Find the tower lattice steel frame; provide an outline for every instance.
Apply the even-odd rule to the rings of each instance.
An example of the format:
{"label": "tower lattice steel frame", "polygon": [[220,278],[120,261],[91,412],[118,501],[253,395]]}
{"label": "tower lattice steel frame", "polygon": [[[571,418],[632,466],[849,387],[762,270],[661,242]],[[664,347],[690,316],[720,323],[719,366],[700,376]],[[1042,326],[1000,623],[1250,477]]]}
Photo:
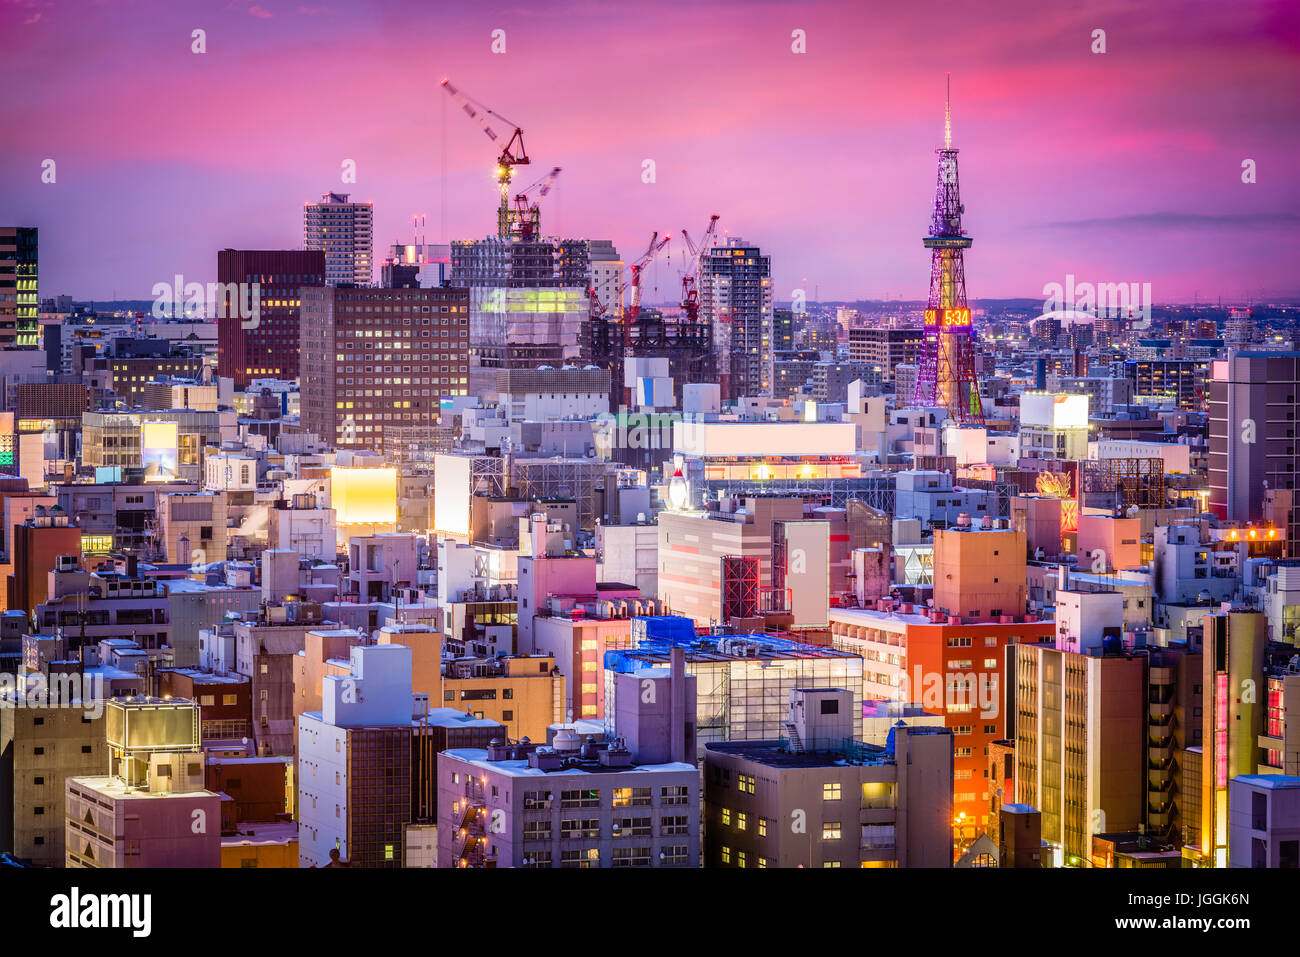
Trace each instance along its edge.
{"label": "tower lattice steel frame", "polygon": [[960,220],[964,209],[960,199],[956,148],[951,147],[951,102],[945,108],[945,146],[939,149],[938,179],[932,215],[930,235],[922,241],[932,252],[931,282],[924,323],[924,341],[914,400],[919,404],[946,408],[950,417],[962,423],[983,424],[984,418],[975,367],[974,330],[966,295],[963,250],[972,246],[973,239],[965,234]]}

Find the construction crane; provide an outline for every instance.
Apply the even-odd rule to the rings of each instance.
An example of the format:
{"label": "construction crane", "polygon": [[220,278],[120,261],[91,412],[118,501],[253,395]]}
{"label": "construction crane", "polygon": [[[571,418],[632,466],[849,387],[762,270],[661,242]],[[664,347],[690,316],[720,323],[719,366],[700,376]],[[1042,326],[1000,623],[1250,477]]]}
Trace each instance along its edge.
{"label": "construction crane", "polygon": [[443,78],[440,84],[471,119],[475,121],[494,142],[498,142],[501,137],[486,123],[485,114],[494,116],[513,128],[513,132],[497,159],[496,176],[500,194],[498,213],[498,236],[503,239],[510,239],[512,235],[512,217],[509,192],[515,166],[528,165],[530,161],[523,140],[523,130],[505,117],[481,104],[471,100],[449,82],[448,78]]}
{"label": "construction crane", "polygon": [[536,201],[529,205],[527,196],[535,190],[539,200],[548,194],[561,170],[561,167],[553,167],[546,177],[534,183],[521,192],[515,195],[514,200],[515,207],[514,212],[513,235],[522,241],[532,241],[540,237],[540,211]]}
{"label": "construction crane", "polygon": [[[671,233],[665,232],[661,238],[657,230],[652,236],[646,252],[627,268],[631,271],[629,306],[624,312],[622,318],[624,349],[625,355],[631,344],[631,327],[638,317],[640,309],[641,277],[645,269],[671,240]],[[594,287],[588,287],[587,292],[590,303],[590,315],[593,320],[603,318],[606,306],[600,302]]]}
{"label": "construction crane", "polygon": [[681,306],[685,313],[688,324],[694,325],[698,319],[699,303],[697,279],[702,259],[712,247],[719,218],[719,214],[713,214],[699,246],[693,242],[687,230],[681,230],[690,256],[688,263],[689,272],[682,277],[682,299]]}
{"label": "construction crane", "polygon": [[629,299],[629,308],[625,316],[625,344],[629,339],[629,329],[631,324],[636,321],[640,311],[641,281],[642,274],[662,249],[667,246],[671,239],[671,233],[665,233],[660,240],[660,235],[656,230],[652,237],[646,252],[631,266],[631,291]]}

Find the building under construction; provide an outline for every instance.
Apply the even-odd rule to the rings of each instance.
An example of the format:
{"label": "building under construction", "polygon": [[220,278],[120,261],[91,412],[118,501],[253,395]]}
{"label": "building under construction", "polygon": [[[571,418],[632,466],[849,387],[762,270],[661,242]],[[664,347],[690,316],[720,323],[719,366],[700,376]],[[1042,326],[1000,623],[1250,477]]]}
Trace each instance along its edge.
{"label": "building under construction", "polygon": [[[540,364],[558,365],[582,358],[588,308],[589,244],[586,240],[547,239],[527,241],[491,237],[480,240],[452,241],[450,277],[452,285],[470,288],[470,347],[471,375],[500,368],[534,368]],[[474,385],[490,384],[490,374]]]}
{"label": "building under construction", "polygon": [[717,383],[717,366],[710,323],[701,321],[693,323],[669,321],[657,310],[642,310],[630,324],[613,316],[592,317],[589,324],[587,361],[611,372],[610,407],[612,412],[630,404],[625,386],[625,356],[667,358],[669,362],[669,375],[673,378],[675,406],[681,409],[683,388],[686,383]]}
{"label": "building under construction", "polygon": [[1107,505],[1122,509],[1133,507],[1146,508],[1161,508],[1167,506],[1164,461],[1160,458],[1129,457],[1092,460],[1083,463],[1083,490],[1090,505]]}

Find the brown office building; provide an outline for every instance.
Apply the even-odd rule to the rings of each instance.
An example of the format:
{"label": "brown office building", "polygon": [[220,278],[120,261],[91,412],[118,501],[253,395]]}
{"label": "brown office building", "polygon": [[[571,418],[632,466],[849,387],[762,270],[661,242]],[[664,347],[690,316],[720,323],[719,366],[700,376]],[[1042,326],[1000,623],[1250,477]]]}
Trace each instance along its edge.
{"label": "brown office building", "polygon": [[878,368],[882,378],[887,381],[893,380],[895,367],[900,364],[913,364],[917,362],[923,342],[924,334],[921,328],[896,328],[869,327],[849,329],[849,362]]}
{"label": "brown office building", "polygon": [[894,726],[888,745],[883,748],[852,740],[853,695],[846,690],[821,688],[791,691],[790,736],[779,740],[708,742],[704,754],[705,806],[708,810],[703,858],[705,867],[771,868],[902,867],[951,867],[953,846],[952,819],[953,738],[950,728]]}
{"label": "brown office building", "polygon": [[302,291],[301,388],[302,423],[326,444],[341,449],[379,449],[386,428],[437,429],[442,398],[468,393],[468,290],[460,288],[402,289],[312,287]]}
{"label": "brown office building", "polygon": [[55,505],[47,512],[44,506],[37,506],[35,517],[14,526],[12,547],[13,573],[8,577],[7,592],[7,607],[31,614],[49,598],[48,587],[49,572],[53,570],[59,556],[73,556],[79,564],[82,558],[81,543],[81,528],[71,522],[60,506]]}
{"label": "brown office building", "polygon": [[180,351],[176,351],[163,355],[132,356],[128,355],[115,357],[107,360],[112,374],[112,388],[117,395],[124,400],[129,408],[135,409],[143,405],[147,386],[158,379],[197,379],[202,376],[204,365],[203,357]]}
{"label": "brown office building", "polygon": [[1300,411],[1300,352],[1238,352],[1212,363],[1209,385],[1209,510],[1224,520],[1257,521],[1263,517],[1265,497],[1269,490],[1294,491],[1296,475],[1300,468],[1300,445],[1296,439],[1296,419]]}
{"label": "brown office building", "polygon": [[232,303],[218,319],[218,375],[233,378],[238,388],[246,387],[253,378],[268,377],[291,379],[299,375],[299,324],[301,287],[325,282],[325,253],[320,250],[244,250],[226,249],[218,252],[218,283],[249,284],[249,288],[239,290],[246,305],[251,303],[251,283],[259,283],[259,308],[255,327],[244,328],[254,320],[241,318],[237,305]]}

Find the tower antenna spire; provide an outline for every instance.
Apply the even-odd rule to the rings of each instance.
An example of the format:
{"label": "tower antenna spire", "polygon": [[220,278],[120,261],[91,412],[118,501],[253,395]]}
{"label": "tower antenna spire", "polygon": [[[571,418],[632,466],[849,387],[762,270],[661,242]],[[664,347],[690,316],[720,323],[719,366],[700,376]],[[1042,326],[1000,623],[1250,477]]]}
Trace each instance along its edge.
{"label": "tower antenna spire", "polygon": [[950,149],[952,140],[951,131],[951,116],[950,99],[951,75],[949,71],[947,75],[947,92],[945,104],[945,128],[944,132],[945,140],[945,149]]}

